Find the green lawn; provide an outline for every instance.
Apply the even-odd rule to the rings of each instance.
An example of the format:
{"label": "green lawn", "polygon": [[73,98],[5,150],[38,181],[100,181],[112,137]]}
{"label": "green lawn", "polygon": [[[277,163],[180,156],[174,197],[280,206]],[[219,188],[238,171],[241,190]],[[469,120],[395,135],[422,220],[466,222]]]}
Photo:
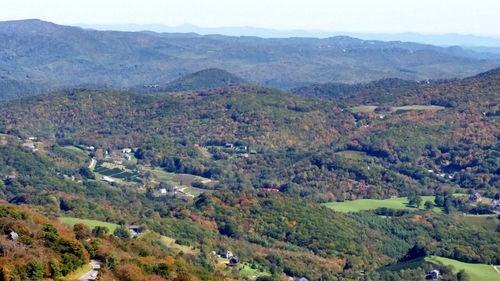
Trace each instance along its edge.
{"label": "green lawn", "polygon": [[103,226],[107,227],[110,231],[110,233],[113,233],[116,228],[120,225],[111,223],[94,220],[65,217],[60,217],[59,220],[64,223],[72,226],[77,223],[81,223],[85,225],[91,230],[95,227],[98,226]]}
{"label": "green lawn", "polygon": [[156,167],[157,168],[145,168],[149,171],[155,176],[155,181],[163,182],[172,186],[177,186],[182,189],[185,188],[185,192],[195,196],[197,196],[202,193],[208,191],[203,189],[192,187],[191,184],[196,181],[202,182],[205,181],[209,181],[212,186],[215,182],[203,177],[189,174],[184,174],[167,172],[160,168]]}
{"label": "green lawn", "polygon": [[456,273],[457,272],[463,269],[468,273],[471,278],[471,281],[500,281],[500,274],[495,271],[492,266],[484,264],[474,264],[466,263],[447,258],[432,256],[425,259],[428,263],[429,262],[437,264],[441,263],[445,265],[452,265],[455,269]]}
{"label": "green lawn", "polygon": [[64,146],[62,147],[69,150],[76,151],[82,153],[86,153],[86,151],[79,147],[71,145],[66,145],[68,146]]}
{"label": "green lawn", "polygon": [[[395,209],[402,209],[415,210],[416,208],[407,206],[408,201],[407,197],[400,197],[400,198],[380,200],[374,199],[362,199],[350,201],[325,203],[323,205],[336,211],[343,212],[354,212],[366,210],[372,210],[383,207]],[[434,202],[434,196],[422,196],[422,204],[420,209],[423,209],[425,201],[429,201]],[[433,209],[437,211],[441,209],[437,208]]]}
{"label": "green lawn", "polygon": [[446,108],[442,106],[428,105],[406,105],[408,106],[392,107],[391,111],[393,112],[399,110],[440,110]]}
{"label": "green lawn", "polygon": [[[399,209],[416,210],[416,208],[407,206],[408,201],[407,197],[399,197],[399,198],[379,200],[377,199],[362,199],[350,201],[325,203],[323,205],[327,207],[336,211],[345,213],[350,212],[355,212],[367,210],[373,210],[384,207],[389,208],[395,209]],[[429,201],[434,202],[435,196],[421,196],[422,200],[422,204],[420,209],[424,209],[424,202]],[[442,208],[434,207],[433,210],[438,212],[442,212]],[[466,195],[464,194],[454,194],[455,197]]]}
{"label": "green lawn", "polygon": [[256,277],[263,276],[271,276],[271,273],[267,271],[260,269],[254,269],[250,267],[250,265],[244,262],[242,262],[239,269],[240,275],[245,276],[258,276]]}

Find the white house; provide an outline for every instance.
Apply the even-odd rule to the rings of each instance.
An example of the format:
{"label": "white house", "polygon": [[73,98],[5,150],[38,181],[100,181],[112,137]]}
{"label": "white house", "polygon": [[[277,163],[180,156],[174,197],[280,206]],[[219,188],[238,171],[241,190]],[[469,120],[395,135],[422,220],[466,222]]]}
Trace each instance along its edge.
{"label": "white house", "polygon": [[431,271],[429,275],[430,275],[430,279],[434,280],[438,280],[440,275],[440,272],[437,270],[435,269]]}
{"label": "white house", "polygon": [[123,148],[122,151],[122,153],[131,153],[132,151],[132,149],[130,148]]}
{"label": "white house", "polygon": [[114,183],[115,181],[115,180],[107,176],[103,176],[102,178],[101,176],[101,180],[109,183]]}

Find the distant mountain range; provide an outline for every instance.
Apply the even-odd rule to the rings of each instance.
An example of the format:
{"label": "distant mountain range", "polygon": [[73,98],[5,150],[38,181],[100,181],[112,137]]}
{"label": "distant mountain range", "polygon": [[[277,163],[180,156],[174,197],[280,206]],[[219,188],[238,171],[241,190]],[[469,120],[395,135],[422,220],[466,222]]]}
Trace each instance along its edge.
{"label": "distant mountain range", "polygon": [[412,42],[442,46],[460,46],[473,49],[477,47],[488,47],[481,50],[486,50],[489,48],[490,52],[500,53],[500,38],[483,36],[458,34],[453,33],[443,34],[423,34],[412,32],[388,34],[390,33],[367,33],[345,32],[335,32],[300,30],[279,30],[263,28],[249,27],[230,27],[208,28],[188,24],[176,26],[168,26],[160,24],[147,24],[143,25],[135,24],[100,25],[76,24],[75,26],[99,30],[130,31],[151,31],[161,33],[194,33],[202,35],[218,34],[229,36],[255,36],[265,38],[287,38],[296,37],[325,38],[337,36],[348,36],[366,40],[395,41]]}
{"label": "distant mountain range", "polygon": [[128,88],[140,85],[163,85],[189,74],[205,69],[214,68],[223,69],[252,84],[282,88],[292,88],[317,83],[337,82],[348,83],[366,82],[390,77],[408,80],[442,79],[470,76],[500,66],[500,61],[496,55],[468,50],[458,47],[445,48],[422,44],[397,42],[367,41],[344,36],[321,39],[305,38],[268,39],[254,37],[233,37],[217,35],[199,35],[191,33],[175,33],[98,31],[54,24],[37,20],[0,22],[0,76],[17,81],[43,83],[51,88],[74,87],[109,88]]}

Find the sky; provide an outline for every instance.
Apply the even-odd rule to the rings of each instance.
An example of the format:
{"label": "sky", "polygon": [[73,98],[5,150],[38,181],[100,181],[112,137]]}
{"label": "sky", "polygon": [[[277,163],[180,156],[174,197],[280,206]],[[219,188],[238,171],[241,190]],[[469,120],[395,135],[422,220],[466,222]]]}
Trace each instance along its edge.
{"label": "sky", "polygon": [[190,24],[202,27],[229,27],[244,26],[285,30],[304,30],[340,32],[390,33],[413,32],[428,34],[443,34],[448,33],[467,34],[500,37],[500,0],[317,0],[145,0],[0,0],[0,21],[36,18],[64,25],[87,24],[160,24],[171,26]]}

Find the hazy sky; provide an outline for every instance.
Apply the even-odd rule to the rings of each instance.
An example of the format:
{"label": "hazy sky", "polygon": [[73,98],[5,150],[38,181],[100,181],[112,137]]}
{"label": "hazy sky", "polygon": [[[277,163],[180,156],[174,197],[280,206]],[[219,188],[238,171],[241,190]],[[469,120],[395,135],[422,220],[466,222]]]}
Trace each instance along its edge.
{"label": "hazy sky", "polygon": [[283,30],[299,29],[325,31],[370,32],[396,33],[401,32],[440,33],[452,33],[500,36],[500,0],[322,0],[154,0],[0,0],[0,20],[8,20],[36,18],[62,24],[163,24],[171,26],[191,24],[203,27],[246,26],[269,28]]}

